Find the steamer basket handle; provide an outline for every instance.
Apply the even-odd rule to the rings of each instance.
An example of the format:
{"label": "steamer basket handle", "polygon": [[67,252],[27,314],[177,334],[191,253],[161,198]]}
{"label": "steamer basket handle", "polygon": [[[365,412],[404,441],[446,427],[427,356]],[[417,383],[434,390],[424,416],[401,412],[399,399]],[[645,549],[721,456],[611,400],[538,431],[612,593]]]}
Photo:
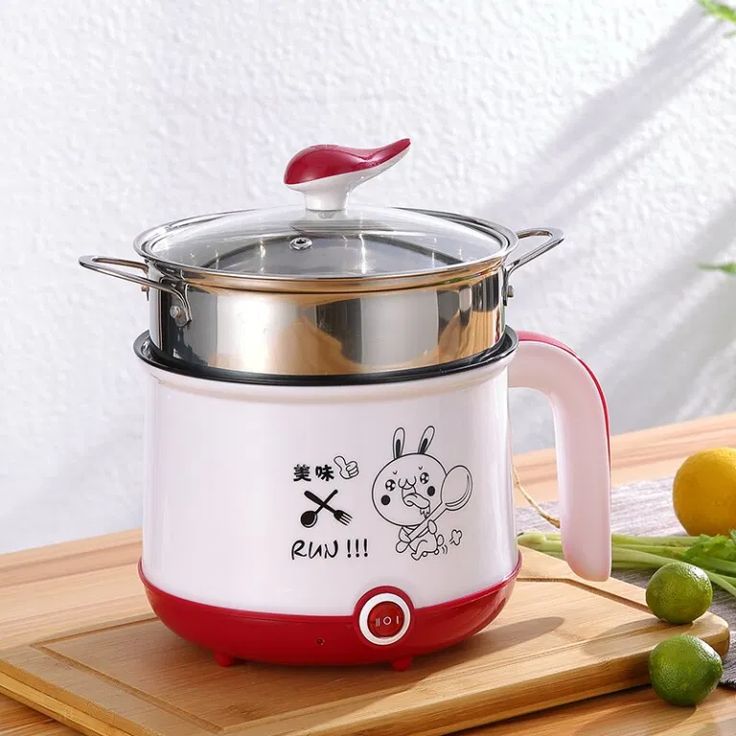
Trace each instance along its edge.
{"label": "steamer basket handle", "polygon": [[153,280],[143,276],[139,276],[129,273],[121,268],[140,270],[147,274],[148,269],[145,263],[118,258],[98,256],[81,256],[78,263],[83,267],[107,275],[137,284],[146,290],[150,288],[170,294],[177,303],[173,309],[172,315],[178,327],[182,327],[191,321],[191,311],[186,297],[173,287]]}
{"label": "steamer basket handle", "polygon": [[563,242],[564,238],[563,232],[559,229],[542,227],[522,230],[516,233],[518,240],[534,237],[547,237],[547,240],[525,252],[521,252],[517,257],[510,261],[506,268],[507,279],[516,269],[522,266]]}

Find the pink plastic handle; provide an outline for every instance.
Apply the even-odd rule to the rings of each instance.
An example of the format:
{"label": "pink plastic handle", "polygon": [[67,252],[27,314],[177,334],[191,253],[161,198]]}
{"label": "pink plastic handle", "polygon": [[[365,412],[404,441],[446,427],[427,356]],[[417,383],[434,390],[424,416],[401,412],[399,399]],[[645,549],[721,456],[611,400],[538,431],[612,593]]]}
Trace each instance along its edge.
{"label": "pink plastic handle", "polygon": [[609,577],[611,567],[610,510],[610,449],[608,415],[605,397],[595,376],[585,363],[568,347],[556,340],[536,333],[519,332],[519,345],[509,369],[510,386],[534,389],[544,393],[551,402],[554,419],[560,499],[560,515],[563,553],[570,568],[581,577],[592,580],[604,580]]}

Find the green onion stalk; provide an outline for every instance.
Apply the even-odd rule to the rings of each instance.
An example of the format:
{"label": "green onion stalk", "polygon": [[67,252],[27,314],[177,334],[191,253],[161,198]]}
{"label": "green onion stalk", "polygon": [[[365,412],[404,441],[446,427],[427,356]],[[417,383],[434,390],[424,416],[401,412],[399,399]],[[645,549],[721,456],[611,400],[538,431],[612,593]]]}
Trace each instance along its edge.
{"label": "green onion stalk", "polygon": [[[617,570],[654,570],[674,561],[681,561],[698,566],[707,574],[712,583],[736,598],[736,531],[731,531],[730,535],[670,536],[651,537],[613,534],[611,538],[612,548],[612,569]],[[560,534],[533,531],[520,534],[517,539],[520,545],[564,560]]]}

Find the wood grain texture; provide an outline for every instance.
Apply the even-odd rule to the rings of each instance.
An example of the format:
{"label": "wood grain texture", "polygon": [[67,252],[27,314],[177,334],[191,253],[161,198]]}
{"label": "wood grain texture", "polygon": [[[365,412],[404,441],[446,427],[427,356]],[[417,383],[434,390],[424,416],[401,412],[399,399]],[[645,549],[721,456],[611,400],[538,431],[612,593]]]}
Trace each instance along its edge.
{"label": "wood grain texture", "polygon": [[[0,556],[0,647],[13,646],[79,626],[79,621],[93,624],[148,612],[148,606],[135,578],[135,564],[140,553],[140,533],[136,530],[24,551]],[[721,688],[696,710],[674,709],[655,698],[648,687],[553,709],[473,731],[473,735],[556,736],[560,734],[625,734],[633,736],[714,736],[736,732],[736,703],[732,692]],[[621,435],[612,439],[613,479],[616,484],[671,475],[691,452],[717,446],[736,446],[736,413]],[[0,695],[0,735],[8,736],[71,736],[74,732],[48,718]],[[549,450],[519,455],[515,459],[525,486],[542,501],[556,497],[554,453]],[[56,580],[62,581],[50,600],[48,584]],[[96,595],[85,598],[79,593],[92,585]],[[108,576],[109,569],[122,568],[118,575]]]}
{"label": "wood grain texture", "polygon": [[[409,672],[397,673],[384,666],[359,668],[284,668],[244,663],[226,670],[215,665],[210,653],[183,642],[151,615],[96,626],[76,633],[48,638],[0,654],[0,688],[101,736],[120,733],[129,736],[204,736],[215,733],[256,736],[349,736],[403,736],[447,733],[645,682],[648,651],[673,631],[647,611],[642,589],[616,580],[592,584],[571,574],[564,562],[524,549],[524,563],[514,594],[499,620],[458,647],[417,659]],[[729,648],[726,622],[708,613],[685,630],[706,640],[723,653]]]}

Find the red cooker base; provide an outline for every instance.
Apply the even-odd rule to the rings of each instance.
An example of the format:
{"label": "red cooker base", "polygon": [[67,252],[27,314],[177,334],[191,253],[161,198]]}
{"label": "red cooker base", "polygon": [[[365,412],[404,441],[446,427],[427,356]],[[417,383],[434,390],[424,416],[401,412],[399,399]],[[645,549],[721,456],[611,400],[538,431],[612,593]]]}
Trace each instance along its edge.
{"label": "red cooker base", "polygon": [[[370,642],[360,632],[357,620],[359,605],[354,616],[324,616],[273,614],[236,610],[199,603],[171,595],[151,584],[145,577],[139,563],[139,574],[145,586],[148,599],[155,613],[167,627],[185,639],[211,650],[219,665],[228,666],[238,659],[287,665],[353,665],[389,662],[397,669],[405,669],[410,666],[412,657],[451,646],[477,633],[498,615],[510,596],[520,565],[520,561],[508,577],[496,585],[477,593],[437,605],[412,610],[409,628],[400,640],[391,645],[377,645]],[[385,587],[370,591],[371,595],[381,592],[403,593],[393,588]]]}

